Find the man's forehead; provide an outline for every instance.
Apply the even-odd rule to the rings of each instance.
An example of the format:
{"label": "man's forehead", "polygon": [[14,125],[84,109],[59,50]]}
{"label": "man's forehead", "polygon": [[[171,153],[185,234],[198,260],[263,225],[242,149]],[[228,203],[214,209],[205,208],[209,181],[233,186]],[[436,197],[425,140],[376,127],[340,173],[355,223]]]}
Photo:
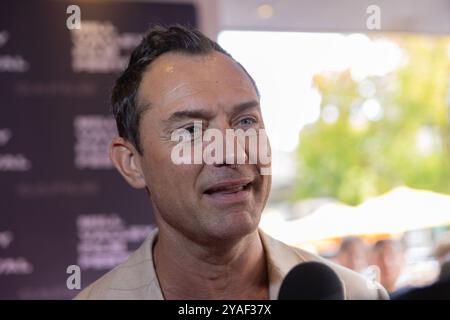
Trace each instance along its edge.
{"label": "man's forehead", "polygon": [[150,67],[145,72],[139,90],[139,102],[144,105],[149,104],[168,104],[173,103],[180,99],[191,99],[197,95],[225,94],[230,93],[225,91],[232,91],[236,93],[251,96],[257,95],[254,86],[249,78],[238,64],[228,57],[218,52],[202,55],[191,55],[175,53],[168,53],[158,57]]}

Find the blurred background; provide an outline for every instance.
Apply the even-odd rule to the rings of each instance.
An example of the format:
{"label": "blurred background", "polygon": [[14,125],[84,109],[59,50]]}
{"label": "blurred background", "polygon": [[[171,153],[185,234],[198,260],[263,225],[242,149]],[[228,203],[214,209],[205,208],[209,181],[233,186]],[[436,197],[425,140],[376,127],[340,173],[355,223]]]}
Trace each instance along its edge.
{"label": "blurred background", "polygon": [[[125,259],[139,245],[154,226],[151,210],[145,192],[132,191],[113,169],[106,152],[109,140],[115,133],[115,124],[109,113],[108,97],[114,80],[127,62],[128,55],[149,25],[178,23],[196,26],[241,62],[256,81],[262,96],[261,105],[273,151],[273,190],[259,226],[269,234],[289,244],[307,249],[379,281],[391,292],[428,284],[450,276],[450,0],[408,1],[325,0],[315,1],[198,0],[184,1],[22,1],[0,0],[0,299],[31,299],[72,298],[79,291],[66,288],[67,266],[77,265],[81,267],[83,287]],[[70,29],[66,21],[74,11],[67,11],[69,5],[78,5],[81,15],[81,29]]]}

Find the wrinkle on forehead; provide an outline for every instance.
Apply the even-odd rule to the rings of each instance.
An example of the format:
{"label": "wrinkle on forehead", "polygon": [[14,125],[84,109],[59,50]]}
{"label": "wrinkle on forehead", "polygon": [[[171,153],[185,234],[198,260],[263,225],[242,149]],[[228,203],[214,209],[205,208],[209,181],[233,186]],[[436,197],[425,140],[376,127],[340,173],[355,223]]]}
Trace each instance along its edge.
{"label": "wrinkle on forehead", "polygon": [[[253,96],[255,89],[251,81],[238,64],[230,58],[220,53],[215,53],[204,55],[192,56],[176,53],[169,53],[160,57],[146,72],[143,78],[138,98],[144,106],[150,102],[155,105],[159,105],[164,106],[175,102],[181,99],[189,99],[204,92],[209,95],[219,96],[225,87],[227,89],[237,90]],[[147,87],[150,92],[145,92]]]}
{"label": "wrinkle on forehead", "polygon": [[201,81],[192,81],[183,83],[168,91],[163,93],[161,99],[161,105],[168,105],[176,102],[182,99],[194,98],[201,95],[208,96],[212,96],[219,97],[222,92],[223,94],[223,88],[225,87],[229,90],[246,93],[251,95],[252,91],[248,89],[242,81],[238,83],[229,81],[214,81],[205,80]]}

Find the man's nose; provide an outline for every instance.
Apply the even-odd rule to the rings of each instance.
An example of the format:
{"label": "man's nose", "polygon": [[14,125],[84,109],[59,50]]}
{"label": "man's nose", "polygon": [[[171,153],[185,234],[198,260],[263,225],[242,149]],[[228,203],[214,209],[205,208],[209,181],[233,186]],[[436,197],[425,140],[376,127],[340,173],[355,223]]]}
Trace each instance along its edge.
{"label": "man's nose", "polygon": [[246,153],[245,146],[240,143],[242,143],[238,138],[235,133],[234,129],[228,125],[222,125],[219,129],[221,133],[222,147],[222,152],[221,156],[217,157],[213,164],[216,166],[227,166],[234,167],[240,164],[245,164],[248,158]]}

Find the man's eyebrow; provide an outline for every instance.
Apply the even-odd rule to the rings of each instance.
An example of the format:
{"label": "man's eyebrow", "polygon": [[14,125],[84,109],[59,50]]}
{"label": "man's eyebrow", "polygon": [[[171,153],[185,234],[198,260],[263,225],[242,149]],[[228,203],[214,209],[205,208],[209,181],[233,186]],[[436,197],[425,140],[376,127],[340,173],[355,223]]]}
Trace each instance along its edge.
{"label": "man's eyebrow", "polygon": [[195,109],[193,110],[183,110],[175,112],[166,120],[163,122],[171,123],[169,122],[174,122],[186,119],[196,118],[201,119],[205,119],[207,120],[212,118],[213,114],[210,112],[203,109]]}
{"label": "man's eyebrow", "polygon": [[243,103],[240,103],[232,107],[231,113],[232,115],[241,113],[250,109],[256,108],[259,109],[260,107],[260,106],[259,102],[255,100],[251,100]]}
{"label": "man's eyebrow", "polygon": [[[182,110],[175,112],[166,120],[163,122],[170,123],[187,119],[192,119],[194,118],[199,119],[203,119],[208,120],[214,117],[213,113],[207,110],[203,109],[192,109],[188,110]],[[237,104],[231,108],[230,114],[234,115],[245,111],[249,109],[255,108],[259,108],[259,102],[255,100],[251,100],[246,102]]]}

